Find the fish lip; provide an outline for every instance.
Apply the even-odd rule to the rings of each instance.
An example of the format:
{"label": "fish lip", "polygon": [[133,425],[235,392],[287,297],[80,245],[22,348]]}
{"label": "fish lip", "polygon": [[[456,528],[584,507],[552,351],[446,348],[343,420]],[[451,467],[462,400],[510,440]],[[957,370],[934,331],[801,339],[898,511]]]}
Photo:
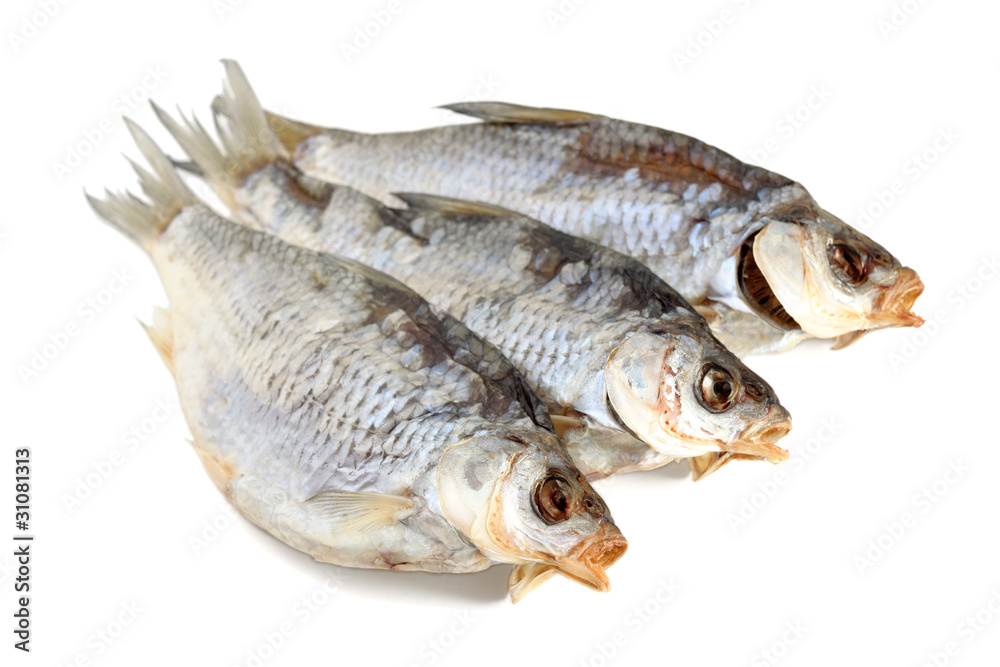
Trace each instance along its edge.
{"label": "fish lip", "polygon": [[553,558],[551,564],[563,575],[598,591],[607,593],[610,589],[610,582],[605,570],[618,560],[627,551],[628,542],[616,526],[605,524],[598,533],[583,541],[571,552],[565,556]]}
{"label": "fish lip", "polygon": [[740,455],[740,457],[753,456],[776,464],[786,460],[789,456],[788,451],[774,444],[789,433],[792,427],[791,416],[781,405],[773,405],[766,419],[756,422],[743,431],[737,439],[726,444],[722,447],[725,452]]}
{"label": "fish lip", "polygon": [[919,276],[914,270],[908,267],[902,267],[898,280],[880,294],[875,304],[875,311],[870,320],[876,327],[899,327],[910,326],[919,327],[924,323],[924,319],[911,312],[914,303],[924,290],[924,285]]}

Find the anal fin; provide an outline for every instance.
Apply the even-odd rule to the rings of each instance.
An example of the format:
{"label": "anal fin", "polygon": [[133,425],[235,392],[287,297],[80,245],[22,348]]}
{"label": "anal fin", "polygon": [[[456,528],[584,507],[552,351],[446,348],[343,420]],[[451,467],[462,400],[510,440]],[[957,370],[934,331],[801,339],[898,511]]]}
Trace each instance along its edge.
{"label": "anal fin", "polygon": [[164,309],[156,307],[153,314],[152,322],[148,325],[140,321],[140,324],[146,332],[155,348],[169,369],[173,372],[173,350],[174,344],[172,322],[170,313]]}

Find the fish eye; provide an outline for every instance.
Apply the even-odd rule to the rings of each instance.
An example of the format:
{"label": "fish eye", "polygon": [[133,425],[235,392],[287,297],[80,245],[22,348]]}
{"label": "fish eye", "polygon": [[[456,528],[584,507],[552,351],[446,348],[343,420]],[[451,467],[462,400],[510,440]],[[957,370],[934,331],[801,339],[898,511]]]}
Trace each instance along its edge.
{"label": "fish eye", "polygon": [[551,524],[562,522],[569,518],[573,497],[573,490],[570,482],[558,474],[551,472],[535,487],[534,498],[534,506],[537,512],[546,523]]}
{"label": "fish eye", "polygon": [[834,274],[844,284],[855,286],[864,283],[871,269],[871,256],[865,251],[847,243],[833,243],[827,248],[828,258]]}
{"label": "fish eye", "polygon": [[703,371],[700,382],[700,390],[699,394],[702,405],[712,412],[722,412],[731,408],[736,401],[738,390],[737,383],[730,372],[716,364],[708,364]]}

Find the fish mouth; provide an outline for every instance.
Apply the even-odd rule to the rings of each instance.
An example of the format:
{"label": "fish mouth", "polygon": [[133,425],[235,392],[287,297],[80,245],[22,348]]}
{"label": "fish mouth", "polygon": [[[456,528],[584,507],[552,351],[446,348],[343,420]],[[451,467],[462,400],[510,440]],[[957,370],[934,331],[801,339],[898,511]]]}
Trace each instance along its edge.
{"label": "fish mouth", "polygon": [[552,564],[560,573],[569,578],[601,592],[610,591],[610,582],[605,570],[618,560],[627,550],[627,540],[616,527],[605,525],[597,534],[583,541],[567,556],[553,558]]}
{"label": "fish mouth", "polygon": [[[789,455],[788,451],[774,444],[790,432],[792,425],[790,414],[781,405],[773,405],[767,419],[758,422],[750,426],[741,433],[738,439],[723,445],[724,452],[736,455],[740,458],[756,457],[772,463],[779,463],[787,459]],[[713,467],[716,471],[726,460]]]}
{"label": "fish mouth", "polygon": [[870,321],[877,327],[902,327],[909,326],[920,327],[924,322],[923,318],[911,312],[913,305],[924,289],[924,285],[916,272],[908,267],[903,267],[900,271],[900,276],[894,284],[885,290],[876,298],[874,311]]}

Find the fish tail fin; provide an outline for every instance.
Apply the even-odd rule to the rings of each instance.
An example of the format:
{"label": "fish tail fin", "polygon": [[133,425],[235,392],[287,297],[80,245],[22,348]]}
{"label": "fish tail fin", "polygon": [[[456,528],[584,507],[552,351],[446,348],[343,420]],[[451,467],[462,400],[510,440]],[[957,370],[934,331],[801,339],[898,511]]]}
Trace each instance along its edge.
{"label": "fish tail fin", "polygon": [[[242,70],[234,60],[223,60],[226,73],[223,93],[215,98],[212,105],[214,126],[219,139],[218,146],[197,119],[181,116],[181,121],[176,120],[154,104],[154,109],[163,123],[194,162],[179,166],[195,172],[207,182],[231,210],[237,210],[236,193],[245,183],[245,176],[273,164],[280,164],[282,173],[291,178],[308,194],[319,200],[326,196],[327,185],[306,176],[292,164],[288,153],[269,124],[258,99]],[[252,216],[240,216],[245,223],[253,224]]]}
{"label": "fish tail fin", "polygon": [[187,163],[175,162],[177,167],[195,173],[207,181],[226,204],[232,205],[232,191],[235,186],[238,167],[232,160],[219,149],[199,121],[193,117],[189,118],[179,111],[180,122],[153,102],[150,103],[157,117],[191,158],[191,162]]}
{"label": "fish tail fin", "polygon": [[104,200],[86,194],[87,200],[98,215],[149,252],[154,241],[166,228],[183,207],[199,201],[178,175],[169,159],[145,131],[127,117],[125,122],[140,151],[152,169],[152,172],[129,159],[138,176],[141,188],[150,201],[143,201],[131,193],[112,193],[107,191]]}
{"label": "fish tail fin", "polygon": [[181,113],[180,122],[156,105],[152,105],[158,117],[193,161],[195,169],[230,208],[235,208],[235,192],[245,175],[262,166],[281,160],[288,161],[288,155],[269,126],[259,102],[248,81],[237,63],[230,60],[223,60],[226,73],[223,93],[213,103],[215,125],[220,145],[216,144],[200,122]]}

